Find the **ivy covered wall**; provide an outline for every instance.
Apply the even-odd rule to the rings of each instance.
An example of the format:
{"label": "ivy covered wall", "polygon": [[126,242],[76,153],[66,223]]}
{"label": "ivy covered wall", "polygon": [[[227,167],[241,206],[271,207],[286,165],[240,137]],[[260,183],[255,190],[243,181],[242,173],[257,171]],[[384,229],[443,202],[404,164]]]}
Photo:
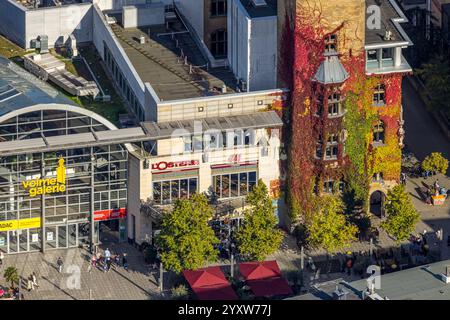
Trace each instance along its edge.
{"label": "ivy covered wall", "polygon": [[[399,144],[399,137],[401,105],[401,88],[402,74],[367,76],[365,70],[365,53],[362,39],[358,37],[352,38],[347,21],[343,20],[339,26],[328,24],[323,18],[324,14],[318,6],[296,9],[295,19],[285,11],[280,38],[280,78],[290,89],[290,102],[284,110],[285,128],[285,143],[288,147],[288,161],[287,198],[290,208],[290,215],[293,220],[306,219],[312,214],[312,198],[315,192],[321,192],[324,181],[344,181],[344,197],[355,205],[366,206],[369,196],[370,184],[375,173],[382,173],[384,179],[397,181],[400,175],[401,161],[401,150]],[[313,78],[324,58],[325,38],[332,34],[337,34],[339,58],[350,77],[343,83],[330,85],[323,85],[314,81]],[[315,157],[319,139],[324,142],[333,134],[339,134],[339,145],[337,158],[330,161]],[[333,92],[337,92],[343,96],[344,116],[328,118],[327,111],[320,115],[319,109],[328,110],[328,95]],[[381,120],[384,124],[384,145],[373,146],[373,128]],[[385,86],[385,106],[373,106],[373,96],[375,87],[380,84]]]}

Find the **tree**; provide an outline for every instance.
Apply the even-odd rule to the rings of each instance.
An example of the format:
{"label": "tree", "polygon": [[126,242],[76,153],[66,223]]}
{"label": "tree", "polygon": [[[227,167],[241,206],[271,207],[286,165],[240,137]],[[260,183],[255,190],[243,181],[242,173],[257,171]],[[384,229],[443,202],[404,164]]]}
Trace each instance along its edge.
{"label": "tree", "polygon": [[218,253],[214,246],[218,241],[213,230],[207,222],[213,217],[214,210],[209,206],[206,196],[202,194],[195,194],[189,199],[180,199],[175,203],[173,211],[163,217],[161,232],[155,241],[161,250],[161,261],[166,268],[175,272],[178,274],[185,269],[194,270],[203,266],[207,263],[216,261]]}
{"label": "tree", "polygon": [[239,252],[251,260],[263,261],[266,257],[276,251],[282,242],[283,236],[282,232],[276,228],[277,222],[272,201],[270,198],[267,187],[261,179],[247,196],[247,202],[251,209],[245,210],[243,223],[237,232],[236,237]]}
{"label": "tree", "polygon": [[356,240],[356,235],[358,228],[354,225],[348,222],[344,214],[343,215],[345,206],[341,197],[337,195],[324,195],[319,197],[317,196],[314,204],[316,212],[307,223],[308,241],[310,245],[324,249],[331,254],[335,253],[349,246],[351,242]]}
{"label": "tree", "polygon": [[388,219],[381,224],[382,228],[392,237],[398,242],[408,239],[411,233],[414,232],[416,224],[420,220],[420,215],[416,210],[403,185],[398,185],[388,192],[385,210]]}
{"label": "tree", "polygon": [[423,170],[430,171],[434,171],[439,172],[443,174],[446,174],[449,165],[449,161],[445,158],[443,157],[441,153],[434,152],[425,158],[421,165]]}
{"label": "tree", "polygon": [[19,280],[19,276],[17,268],[10,266],[12,267],[9,267],[5,270],[4,277],[6,281],[11,283],[11,287],[14,288],[14,284],[18,282]]}
{"label": "tree", "polygon": [[445,56],[435,56],[428,62],[423,64],[420,69],[416,69],[416,73],[424,80],[427,93],[430,99],[429,107],[433,110],[441,110],[450,116],[450,109],[447,102],[450,100],[450,65]]}

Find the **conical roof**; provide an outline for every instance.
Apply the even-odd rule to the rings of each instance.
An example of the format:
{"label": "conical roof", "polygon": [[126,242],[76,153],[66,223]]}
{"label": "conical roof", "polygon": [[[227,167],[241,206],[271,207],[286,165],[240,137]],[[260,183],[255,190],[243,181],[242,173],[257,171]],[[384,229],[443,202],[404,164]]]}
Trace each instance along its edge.
{"label": "conical roof", "polygon": [[326,85],[331,84],[337,84],[345,82],[349,78],[349,74],[345,69],[336,53],[327,53],[324,60],[319,67],[313,79],[313,80]]}

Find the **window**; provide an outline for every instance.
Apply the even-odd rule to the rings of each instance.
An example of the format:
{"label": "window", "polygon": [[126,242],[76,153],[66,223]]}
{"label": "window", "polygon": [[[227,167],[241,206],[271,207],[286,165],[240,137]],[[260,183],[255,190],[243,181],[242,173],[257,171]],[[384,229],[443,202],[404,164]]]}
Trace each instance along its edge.
{"label": "window", "polygon": [[325,52],[337,52],[337,35],[335,34],[330,34],[332,35],[328,35],[325,39]]}
{"label": "window", "polygon": [[211,3],[211,16],[213,17],[218,16],[222,16],[227,15],[227,0],[212,0]]}
{"label": "window", "polygon": [[338,137],[338,135],[336,134],[332,134],[328,137],[325,154],[325,159],[328,160],[332,160],[337,159],[339,150]]}
{"label": "window", "polygon": [[180,179],[165,181],[153,182],[153,199],[156,204],[168,204],[172,203],[177,199],[184,198],[188,198],[194,194],[197,190],[197,178],[190,178],[186,179]]}
{"label": "window", "polygon": [[373,176],[373,177],[372,181],[375,182],[382,182],[384,181],[383,174],[384,173],[378,172],[380,173],[375,173]]}
{"label": "window", "polygon": [[385,127],[383,122],[381,121],[380,121],[374,126],[373,141],[374,143],[379,144],[384,144],[385,140]]}
{"label": "window", "polygon": [[385,104],[385,86],[382,84],[378,84],[374,91],[373,101],[373,105],[376,106],[384,106]]}
{"label": "window", "polygon": [[213,189],[215,193],[218,198],[232,198],[246,196],[250,192],[251,192],[257,180],[256,179],[257,175],[256,172],[243,172],[241,173],[217,175],[212,177],[213,182]]}
{"label": "window", "polygon": [[333,193],[334,185],[334,181],[332,180],[328,180],[330,181],[325,181],[323,187],[323,192],[326,193]]}
{"label": "window", "polygon": [[376,50],[370,50],[368,51],[367,52],[367,58],[368,62],[378,61],[378,51]]}
{"label": "window", "polygon": [[394,65],[393,58],[393,48],[383,48],[382,51],[382,67],[387,67],[392,66]]}
{"label": "window", "polygon": [[330,95],[328,99],[328,116],[331,117],[340,115],[343,113],[342,106],[341,95],[338,93],[334,93]]}
{"label": "window", "polygon": [[222,29],[216,31],[211,34],[211,54],[216,58],[223,58],[227,56],[227,31]]}

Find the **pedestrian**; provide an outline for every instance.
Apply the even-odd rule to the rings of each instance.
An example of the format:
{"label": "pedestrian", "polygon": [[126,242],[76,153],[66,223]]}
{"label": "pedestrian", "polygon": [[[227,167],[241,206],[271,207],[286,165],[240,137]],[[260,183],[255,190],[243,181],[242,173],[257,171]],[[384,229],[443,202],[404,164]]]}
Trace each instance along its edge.
{"label": "pedestrian", "polygon": [[437,178],[434,184],[434,188],[437,190],[440,190],[439,180]]}
{"label": "pedestrian", "polygon": [[406,185],[406,175],[403,171],[401,174],[401,184]]}
{"label": "pedestrian", "polygon": [[107,265],[106,270],[108,272],[109,272],[111,268],[111,266],[112,260],[110,259],[106,261],[106,267]]}
{"label": "pedestrian", "polygon": [[33,288],[32,279],[31,281],[31,277],[32,276],[28,277],[27,282],[27,290],[30,292]]}
{"label": "pedestrian", "polygon": [[124,268],[124,269],[128,271],[128,261],[126,256],[128,255],[125,252],[122,257],[122,264]]}
{"label": "pedestrian", "polygon": [[120,254],[116,254],[118,255],[115,255],[114,261],[115,263],[119,268],[120,264]]}
{"label": "pedestrian", "polygon": [[94,254],[93,254],[91,259],[91,263],[94,268],[98,267],[97,266],[97,256]]}
{"label": "pedestrian", "polygon": [[0,254],[0,266],[3,265],[4,255],[3,251],[1,251]]}
{"label": "pedestrian", "polygon": [[57,264],[59,273],[61,273],[63,269],[63,261],[61,257],[58,257],[56,264]]}
{"label": "pedestrian", "polygon": [[34,286],[39,287],[39,286],[37,282],[37,277],[35,272],[33,272],[31,276],[32,277],[32,281]]}
{"label": "pedestrian", "polygon": [[111,251],[110,253],[109,248],[107,248],[104,253],[104,254],[106,261],[110,260],[111,256]]}

